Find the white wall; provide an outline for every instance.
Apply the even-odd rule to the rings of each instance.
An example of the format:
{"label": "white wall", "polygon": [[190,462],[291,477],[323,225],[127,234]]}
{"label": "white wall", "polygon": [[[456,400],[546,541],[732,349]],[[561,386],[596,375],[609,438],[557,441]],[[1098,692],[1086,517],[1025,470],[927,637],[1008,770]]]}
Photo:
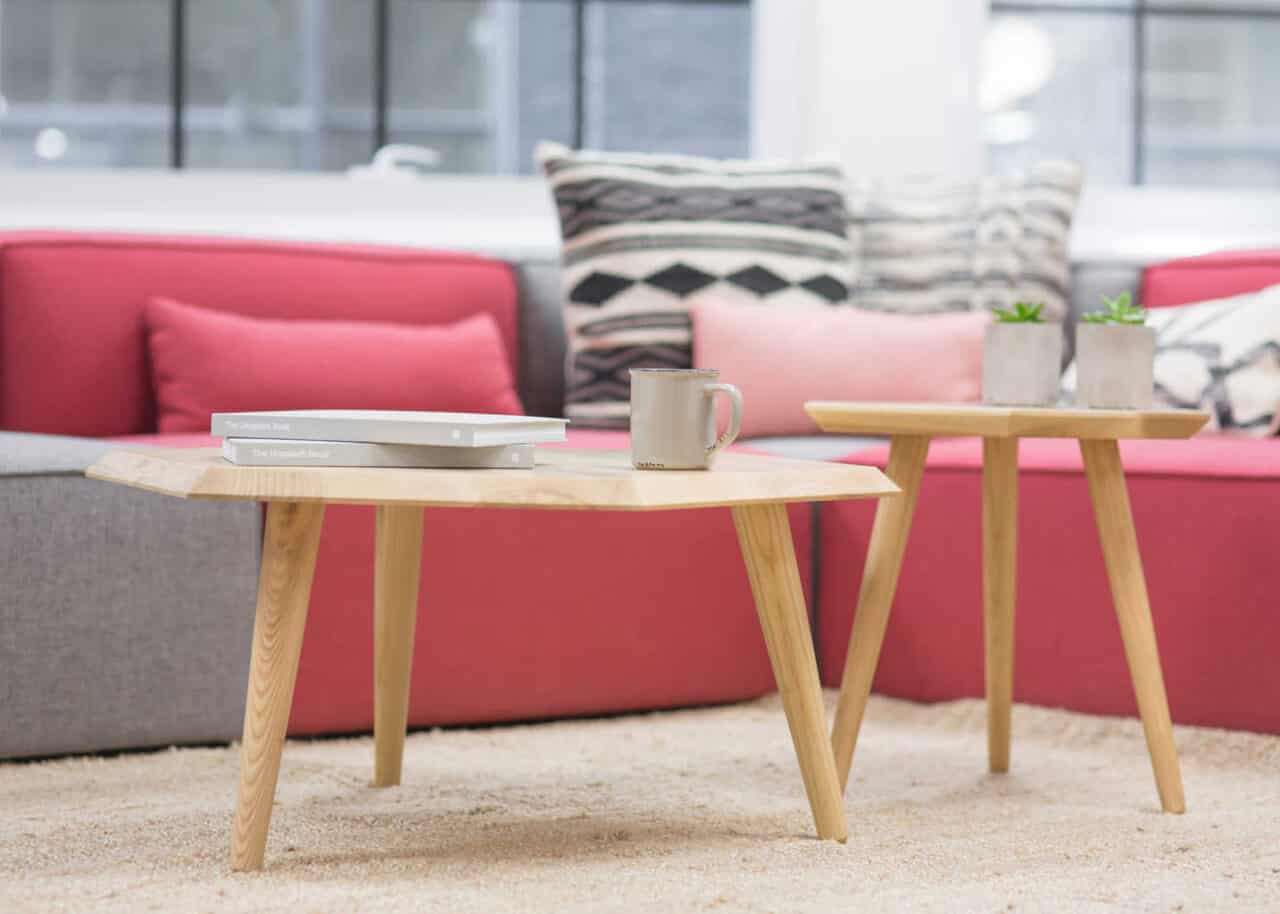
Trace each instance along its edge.
{"label": "white wall", "polygon": [[[409,180],[356,180],[333,174],[125,170],[109,171],[0,171],[0,229],[67,229],[145,232],[340,242],[362,242],[469,251],[517,260],[553,263],[559,260],[560,242],[556,216],[545,183],[538,177],[433,176]],[[1280,246],[1280,192],[1091,187],[1086,187],[1072,233],[1073,260],[1134,265],[1227,248]]]}
{"label": "white wall", "polygon": [[0,170],[0,229],[69,229],[186,234],[331,242],[363,242],[474,252],[520,261],[558,262],[560,254],[559,227],[549,191],[542,178],[434,175],[420,177],[374,176],[359,179],[331,173],[119,169],[115,170]]}
{"label": "white wall", "polygon": [[981,173],[983,157],[977,94],[981,48],[987,13],[987,0],[753,0],[754,44],[752,99],[752,149],[755,156],[774,158],[822,157],[840,160],[849,175],[890,176],[919,173],[969,175]]}

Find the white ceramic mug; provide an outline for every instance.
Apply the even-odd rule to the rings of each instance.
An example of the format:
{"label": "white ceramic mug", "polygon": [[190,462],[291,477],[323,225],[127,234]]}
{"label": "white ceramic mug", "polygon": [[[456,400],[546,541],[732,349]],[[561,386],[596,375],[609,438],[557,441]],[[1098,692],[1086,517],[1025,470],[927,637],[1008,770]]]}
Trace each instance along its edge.
{"label": "white ceramic mug", "polygon": [[[743,409],[741,392],[734,385],[718,382],[719,372],[711,369],[631,369],[631,450],[633,466],[642,469],[707,469],[717,452],[732,442],[740,431]],[[724,394],[730,399],[731,415],[726,431],[717,437],[715,400],[716,394]]]}

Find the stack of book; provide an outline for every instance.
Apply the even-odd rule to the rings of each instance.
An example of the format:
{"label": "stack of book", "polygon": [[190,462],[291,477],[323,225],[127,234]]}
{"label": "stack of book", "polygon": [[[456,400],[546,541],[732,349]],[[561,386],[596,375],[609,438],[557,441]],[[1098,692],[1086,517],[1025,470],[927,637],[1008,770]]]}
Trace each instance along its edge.
{"label": "stack of book", "polygon": [[527,416],[432,412],[353,410],[300,410],[284,411],[217,413],[212,416],[212,435],[224,438],[223,456],[237,465],[273,466],[464,468],[533,468],[535,443],[564,441],[566,420]]}

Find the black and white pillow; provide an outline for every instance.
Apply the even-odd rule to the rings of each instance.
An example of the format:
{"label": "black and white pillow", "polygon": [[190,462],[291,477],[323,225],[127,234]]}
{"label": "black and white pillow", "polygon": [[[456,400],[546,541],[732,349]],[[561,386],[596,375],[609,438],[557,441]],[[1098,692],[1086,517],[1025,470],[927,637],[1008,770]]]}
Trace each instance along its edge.
{"label": "black and white pillow", "polygon": [[942,178],[852,181],[848,198],[850,243],[853,250],[852,304],[874,310],[915,313],[1007,308],[1017,301],[1045,302],[1045,314],[1057,320],[1066,316],[1069,290],[1068,236],[1083,181],[1083,171],[1076,163],[1046,160],[1021,173],[961,181]]}
{"label": "black and white pillow", "polygon": [[535,153],[555,197],[563,239],[563,276],[569,344],[566,415],[578,425],[624,428],[628,422],[629,369],[642,367],[691,368],[690,308],[702,297],[787,308],[840,305],[847,301],[850,273],[843,177],[835,165],[796,165],[683,157],[578,151],[543,142]]}
{"label": "black and white pillow", "polygon": [[[1262,437],[1275,434],[1280,396],[1280,284],[1260,291],[1200,303],[1150,309],[1147,324],[1156,330],[1155,397],[1157,405],[1172,408],[1208,409],[1213,415],[1205,430],[1231,431]],[[1064,394],[1069,397],[1076,387],[1076,365],[1072,362],[1063,378]]]}

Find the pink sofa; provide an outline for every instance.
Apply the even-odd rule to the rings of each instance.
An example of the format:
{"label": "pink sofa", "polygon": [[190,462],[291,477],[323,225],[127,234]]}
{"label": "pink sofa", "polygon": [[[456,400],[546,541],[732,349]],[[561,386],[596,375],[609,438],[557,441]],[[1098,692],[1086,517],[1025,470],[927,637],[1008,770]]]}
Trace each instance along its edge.
{"label": "pink sofa", "polygon": [[[1121,443],[1173,718],[1178,722],[1280,733],[1280,611],[1280,563],[1280,439],[1237,439],[1208,435],[1189,441],[1142,441]],[[1029,440],[1021,442],[1015,681],[1015,700],[1106,714],[1136,713],[1078,451],[1074,441]],[[923,701],[982,695],[981,441],[953,439],[932,446],[874,688],[883,693]],[[844,503],[822,508],[819,640],[824,682],[835,687],[840,681],[873,510],[868,504]],[[1280,282],[1280,252],[1241,252],[1178,260],[1146,271],[1140,300],[1151,308],[1241,293]],[[888,450],[878,448],[847,459],[884,465]]]}
{"label": "pink sofa", "polygon": [[[415,725],[539,718],[740,700],[772,690],[772,680],[728,512],[717,510],[642,515],[442,510],[429,512],[409,721]],[[495,317],[515,367],[517,345],[532,332],[521,324],[517,284],[508,265],[492,260],[398,249],[36,232],[0,237],[0,428],[188,446],[212,443],[202,435],[158,436],[140,321],[141,305],[154,294],[244,314],[443,323],[482,311]],[[1175,720],[1280,732],[1280,668],[1273,659],[1280,632],[1275,596],[1280,577],[1280,440],[1136,443],[1124,447]],[[1133,713],[1133,702],[1077,455],[1070,442],[1023,443],[1016,698],[1104,713]],[[925,701],[982,694],[978,442],[957,440],[933,447],[876,685],[883,692]],[[372,721],[372,509],[336,506],[327,513],[291,725],[294,734],[366,730]],[[815,555],[809,512],[799,507],[791,515],[804,577],[818,564],[817,634],[825,681],[838,684],[873,508],[865,502],[823,506]],[[1180,262],[1147,273],[1145,302],[1156,306],[1280,281],[1280,255],[1248,254]],[[571,431],[571,444],[582,447],[626,447],[623,433]],[[837,455],[858,462],[883,461],[884,452],[847,444]]]}
{"label": "pink sofa", "polygon": [[[422,599],[412,682],[411,725],[554,717],[740,700],[772,690],[772,679],[728,511],[711,510],[645,515],[442,510],[429,512],[424,546]],[[516,283],[507,264],[487,259],[400,249],[80,234],[33,233],[0,237],[0,429],[115,438],[128,442],[194,446],[213,444],[205,435],[157,435],[140,313],[149,296],[164,295],[213,308],[260,316],[390,320],[418,324],[444,323],[484,311],[499,323],[515,368],[518,316]],[[295,734],[367,730],[372,723],[372,508],[340,506],[327,511],[290,729]],[[571,445],[590,448],[627,446],[623,433],[571,432]],[[807,512],[798,506],[793,515],[798,552],[807,578],[811,538]]]}

